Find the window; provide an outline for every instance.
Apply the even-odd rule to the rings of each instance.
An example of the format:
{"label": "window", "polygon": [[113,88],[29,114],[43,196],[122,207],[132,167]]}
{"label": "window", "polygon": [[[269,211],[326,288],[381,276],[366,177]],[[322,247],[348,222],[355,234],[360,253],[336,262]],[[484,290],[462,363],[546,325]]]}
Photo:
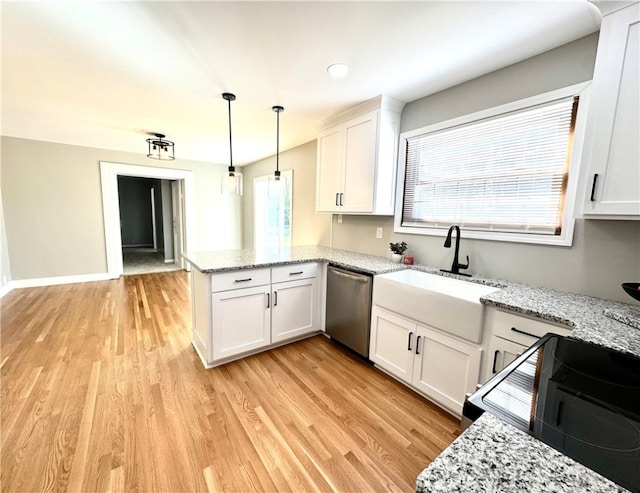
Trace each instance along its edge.
{"label": "window", "polygon": [[453,224],[461,225],[468,237],[555,244],[570,244],[573,231],[573,196],[578,167],[572,164],[574,141],[581,85],[464,117],[403,134],[404,164],[399,182],[404,185],[396,216],[396,231],[424,234],[442,234]]}
{"label": "window", "polygon": [[291,226],[292,170],[282,171],[280,182],[275,182],[272,175],[254,178],[254,246],[256,250],[264,251],[268,249],[277,249],[291,246]]}

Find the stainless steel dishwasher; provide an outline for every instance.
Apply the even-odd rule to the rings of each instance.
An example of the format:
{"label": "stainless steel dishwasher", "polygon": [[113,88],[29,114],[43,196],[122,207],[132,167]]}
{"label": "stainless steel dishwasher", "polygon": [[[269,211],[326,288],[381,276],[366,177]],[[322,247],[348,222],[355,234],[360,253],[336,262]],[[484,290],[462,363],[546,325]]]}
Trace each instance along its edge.
{"label": "stainless steel dishwasher", "polygon": [[331,337],[364,357],[368,358],[369,354],[371,306],[372,296],[372,279],[371,275],[344,269],[329,265],[327,273],[326,322],[326,333]]}

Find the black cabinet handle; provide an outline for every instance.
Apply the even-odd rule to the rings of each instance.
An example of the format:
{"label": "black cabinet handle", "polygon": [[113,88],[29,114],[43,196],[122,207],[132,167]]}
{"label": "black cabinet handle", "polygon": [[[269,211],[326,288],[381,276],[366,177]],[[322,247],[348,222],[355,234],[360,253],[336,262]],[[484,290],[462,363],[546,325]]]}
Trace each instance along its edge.
{"label": "black cabinet handle", "polygon": [[303,271],[298,271],[294,272],[290,272],[289,274],[290,276],[303,274]]}
{"label": "black cabinet handle", "polygon": [[592,202],[596,200],[595,197],[597,180],[599,175],[596,172],[593,177],[591,192],[590,199]]}
{"label": "black cabinet handle", "polygon": [[418,336],[416,340],[416,353],[414,354],[418,355],[420,354],[419,345],[420,341],[422,337],[423,336]]}
{"label": "black cabinet handle", "polygon": [[244,279],[236,279],[234,282],[238,283],[251,281],[253,279],[251,278],[246,278]]}
{"label": "black cabinet handle", "polygon": [[521,334],[537,339],[541,338],[538,336],[525,331],[523,331],[515,327],[513,327],[512,326],[511,331]]}
{"label": "black cabinet handle", "polygon": [[598,183],[598,173],[594,173],[593,176],[593,182],[591,185],[591,199],[590,197],[591,202],[595,202],[596,200],[596,183]]}
{"label": "black cabinet handle", "polygon": [[560,401],[558,405],[556,420],[556,426],[560,426],[562,413],[564,405],[564,401]]}
{"label": "black cabinet handle", "polygon": [[277,291],[276,291],[273,292],[274,298],[273,306],[275,306],[273,307],[277,306]]}
{"label": "black cabinet handle", "polygon": [[493,362],[492,369],[492,373],[495,374],[496,372],[497,357],[498,357],[500,351],[495,349]]}
{"label": "black cabinet handle", "polygon": [[411,345],[412,344],[413,332],[410,332],[408,336],[408,345],[407,350],[410,351],[412,350]]}
{"label": "black cabinet handle", "polygon": [[343,195],[345,194],[341,193],[338,195],[340,196],[339,205],[341,206],[345,205],[343,203]]}
{"label": "black cabinet handle", "polygon": [[339,203],[339,193],[336,193],[335,196],[335,205],[337,206],[341,205]]}
{"label": "black cabinet handle", "polygon": [[270,294],[268,293],[266,293],[267,299],[267,308],[270,308]]}

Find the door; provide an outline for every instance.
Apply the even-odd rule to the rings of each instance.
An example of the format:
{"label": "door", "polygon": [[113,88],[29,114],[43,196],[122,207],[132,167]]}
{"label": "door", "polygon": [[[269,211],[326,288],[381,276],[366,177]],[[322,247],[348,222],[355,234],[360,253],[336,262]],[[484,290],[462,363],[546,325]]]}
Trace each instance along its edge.
{"label": "door", "polygon": [[372,309],[370,355],[370,359],[379,366],[398,378],[411,384],[416,337],[416,324],[395,315],[374,305]]}
{"label": "door", "polygon": [[378,111],[373,111],[361,117],[348,122],[345,128],[345,150],[343,195],[341,199],[342,211],[346,213],[373,213],[374,202],[377,134]]}
{"label": "door", "polygon": [[640,31],[639,8],[636,4],[603,17],[592,87],[591,118],[593,144],[588,159],[590,165],[590,184],[584,209],[584,214],[619,215],[633,219],[640,216],[640,150],[637,137],[640,133]]}
{"label": "door", "polygon": [[262,347],[270,344],[270,305],[271,297],[269,291],[269,285],[212,293],[212,351],[213,359],[217,360]]}
{"label": "door", "polygon": [[342,127],[333,127],[323,133],[318,137],[317,164],[317,179],[316,212],[336,212],[340,210],[340,193],[342,192],[344,149],[344,133]]}
{"label": "door", "polygon": [[271,341],[273,343],[297,337],[317,330],[317,283],[316,278],[273,284],[272,289],[272,318]]}
{"label": "door", "polygon": [[482,349],[465,343],[433,330],[418,325],[415,351],[416,355],[413,371],[413,385],[427,396],[458,415],[462,415],[462,409],[466,393],[474,390],[478,380],[481,355]]}

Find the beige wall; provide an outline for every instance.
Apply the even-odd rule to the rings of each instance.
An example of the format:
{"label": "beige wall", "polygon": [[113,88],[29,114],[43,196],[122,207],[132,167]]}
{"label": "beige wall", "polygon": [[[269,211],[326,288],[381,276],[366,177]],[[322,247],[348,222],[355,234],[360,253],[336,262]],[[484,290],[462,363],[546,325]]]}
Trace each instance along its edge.
{"label": "beige wall", "polygon": [[[573,247],[561,247],[463,239],[461,245],[461,258],[469,254],[471,261],[471,273],[628,302],[632,300],[620,289],[620,283],[640,279],[640,221],[627,221],[621,222],[577,219]],[[466,114],[592,79],[597,39],[594,34],[549,52],[438,93],[407,104],[402,114],[401,131],[411,130]],[[445,238],[393,233],[393,219],[382,217],[344,216],[342,224],[338,224],[335,217],[333,225],[333,247],[384,256],[389,254],[388,241],[406,241],[418,262],[444,268],[451,267],[453,251],[442,247]],[[375,239],[376,227],[384,227],[383,239]]]}
{"label": "beige wall", "polygon": [[[281,153],[279,161],[281,171],[293,170],[292,225],[292,245],[329,245],[330,215],[315,213],[316,168],[316,142],[315,140]],[[262,160],[243,167],[244,181],[243,212],[243,248],[253,248],[254,244],[253,225],[253,179],[257,177],[272,174],[275,169],[275,156]]]}
{"label": "beige wall", "polygon": [[6,137],[2,137],[2,193],[11,272],[13,280],[103,273],[107,271],[101,191],[99,161],[170,168],[193,171],[194,181],[195,229],[193,250],[209,250],[241,247],[240,214],[240,199],[220,195],[220,174],[226,169],[224,165],[182,160],[162,161],[148,159],[145,155]]}
{"label": "beige wall", "polygon": [[0,158],[0,288],[10,282],[12,278],[11,276],[10,263],[4,217],[4,212],[1,181],[2,171],[1,173],[2,165],[2,161]]}

